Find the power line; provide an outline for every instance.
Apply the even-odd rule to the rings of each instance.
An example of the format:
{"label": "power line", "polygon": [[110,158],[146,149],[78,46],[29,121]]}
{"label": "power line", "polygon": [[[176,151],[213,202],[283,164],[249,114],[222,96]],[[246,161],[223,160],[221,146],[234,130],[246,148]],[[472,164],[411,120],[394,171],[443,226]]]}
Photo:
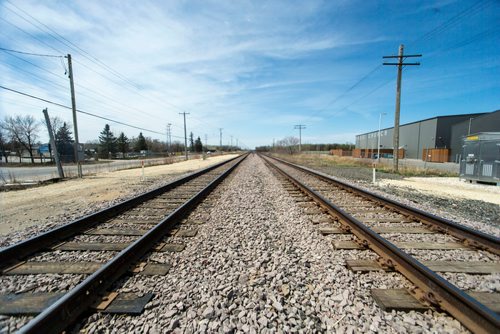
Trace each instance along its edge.
{"label": "power line", "polygon": [[318,110],[306,119],[310,119],[327,110],[327,108],[334,104],[347,94],[347,93],[351,91],[374,73],[381,68],[382,68],[382,65],[378,65],[351,86],[342,93],[335,98],[329,102],[322,108]]}
{"label": "power line", "polygon": [[[26,34],[30,36],[42,44],[57,52],[61,54],[64,54],[61,51],[44,42],[44,41],[28,32],[25,30],[12,23],[5,19],[1,17],[0,16],[0,20],[1,20],[12,26]],[[19,16],[16,12],[15,14]],[[25,20],[24,17],[23,19]]]}
{"label": "power line", "polygon": [[[36,28],[44,33],[48,33],[53,39],[66,46],[74,50],[85,58],[99,67],[112,74],[132,88],[132,89],[119,83],[108,76],[88,66],[84,63],[76,59],[73,60],[82,66],[119,86],[155,103],[160,103],[167,106],[172,107],[181,111],[186,112],[183,108],[169,102],[160,99],[154,96],[147,96],[136,90],[141,89],[137,84],[128,79],[123,75],[83,49],[70,41],[45,24],[11,2],[7,0],[4,4],[4,7]],[[49,45],[35,36],[24,30],[12,23],[5,21],[43,44],[60,53],[65,53]],[[31,18],[31,20],[14,11],[13,9],[6,6],[6,2],[20,12],[24,13],[27,17]],[[133,108],[143,114],[145,114],[155,118],[157,117],[135,108]],[[206,124],[206,122],[200,122],[200,124]],[[93,92],[101,96],[103,95],[95,92]],[[180,128],[180,126],[173,124],[175,126]],[[109,99],[111,98],[106,96],[105,98]],[[81,85],[74,83],[78,86],[82,86]],[[33,21],[37,23],[36,25]],[[214,128],[216,127],[212,124]]]}
{"label": "power line", "polygon": [[[70,41],[45,24],[34,17],[8,0],[6,0],[9,4],[28,16],[39,24],[46,28],[49,32],[49,34],[53,38],[63,44],[71,48],[89,60],[102,67],[105,67],[107,70],[121,79],[130,83],[136,88],[138,88],[134,83],[129,80],[124,76],[92,55],[91,54]],[[38,26],[37,29],[42,30]],[[54,33],[57,37],[53,35]],[[53,34],[50,33],[51,31]]]}
{"label": "power line", "polygon": [[0,47],[0,50],[8,52],[10,52],[22,54],[34,56],[45,57],[63,58],[63,56],[57,55],[40,54],[36,53],[31,53],[20,51],[9,49],[4,48]]}
{"label": "power line", "polygon": [[[104,74],[93,69],[77,59],[74,61],[91,71],[112,82],[118,86],[128,90],[136,94],[153,102],[155,102],[154,100],[146,96],[135,90],[130,89],[130,88],[119,83]],[[0,19],[19,30],[33,38],[44,45],[62,54],[65,53],[48,44],[42,40],[23,29],[12,23],[0,17]],[[32,22],[27,19],[21,15],[9,8],[4,6],[5,8],[9,10],[22,19],[32,25],[36,28],[45,33],[47,33]],[[101,67],[104,67],[98,64],[92,59],[88,56],[77,50],[75,51],[80,54],[87,59]],[[183,109],[170,103],[159,100],[157,100],[166,105],[172,106],[179,110],[184,111]],[[138,87],[128,82],[126,82],[130,85],[134,87],[134,89],[138,89]],[[60,42],[74,50],[76,49],[70,46],[63,42]],[[55,37],[49,33],[49,34],[53,39],[60,40]],[[128,81],[122,76],[120,79],[124,81]],[[113,73],[115,76],[119,76],[117,74]],[[157,116],[148,115],[152,117],[156,117]],[[111,70],[105,69],[109,72]],[[84,51],[85,53],[89,54],[89,53]],[[140,112],[146,114],[148,114],[144,112]],[[40,22],[40,24],[45,25]],[[34,20],[39,21],[33,18]],[[31,17],[31,15],[27,14]],[[78,49],[82,50],[81,48]]]}
{"label": "power line", "polygon": [[[119,83],[107,76],[91,68],[77,59],[74,60],[76,62],[93,72],[121,87],[127,89],[140,96],[153,102],[155,102],[170,106],[185,113],[184,109],[174,104],[155,98],[154,99],[143,94],[138,91],[141,88],[137,84],[128,79],[117,71],[113,69],[100,60],[62,36],[52,29],[25,11],[15,5],[11,1],[6,1],[12,6],[26,15],[46,29],[45,31],[29,20],[13,10],[4,5],[5,8],[32,25],[39,30],[50,35],[54,39],[64,45],[74,50],[85,58],[118,78],[134,88],[133,90]],[[16,26],[17,28],[51,48],[57,50],[20,28]],[[9,22],[11,25],[15,25]],[[57,51],[61,53],[65,52]]]}
{"label": "power line", "polygon": [[[478,1],[478,2],[462,11],[433,29],[411,42],[412,43],[428,40],[452,27],[460,22],[463,17],[474,14],[483,9],[492,2],[488,1]],[[324,107],[309,117],[309,119],[321,113],[327,109],[327,107],[332,105],[335,103],[375,72],[382,67],[382,65],[378,65],[340,95],[329,103]],[[475,35],[469,40],[463,42],[450,48],[451,49],[457,48],[471,43],[481,36],[490,34],[496,30],[494,30],[487,33]],[[363,97],[366,97],[383,86],[389,82],[385,82],[380,86]],[[363,99],[362,98],[349,105],[349,106]],[[346,109],[348,106],[342,109]]]}
{"label": "power line", "polygon": [[[131,107],[97,91],[91,89],[81,84],[75,83],[75,85],[88,91],[92,93],[100,96],[113,102],[117,104],[137,111],[141,114],[147,115],[157,120],[157,116],[147,113],[136,108]],[[59,75],[40,66],[32,62],[20,57],[13,54],[9,51],[5,51],[11,56],[16,58],[37,68],[59,78],[66,80],[66,77]],[[34,76],[51,83],[52,85],[56,85],[60,87],[65,88],[65,86],[56,83],[44,78],[40,77],[35,74],[20,68],[14,65],[10,64],[9,66],[14,67],[24,72],[29,73]],[[87,97],[93,100],[108,106],[109,109],[116,111],[118,111],[117,107],[112,106],[105,102],[96,98],[80,92],[79,94]],[[17,52],[23,54],[32,54],[27,52]]]}
{"label": "power line", "polygon": [[[83,114],[97,118],[105,120],[118,124],[144,131],[161,135],[164,135],[164,133],[132,125],[119,121],[88,112],[78,109],[76,111]],[[0,85],[0,88],[14,93],[38,100],[67,109],[71,110],[72,108],[68,106],[55,102],[45,99],[29,94],[25,93]],[[173,136],[171,137],[184,138],[179,136]]]}
{"label": "power line", "polygon": [[456,24],[460,23],[462,18],[466,16],[473,15],[491,4],[491,1],[481,1],[476,1],[476,3],[460,12],[449,19],[423,35],[409,43],[413,43],[422,42],[430,39],[437,35],[438,35],[456,25]]}
{"label": "power line", "polygon": [[[151,114],[142,111],[136,108],[133,108],[114,99],[108,96],[86,87],[86,86],[76,83],[75,84],[76,86],[92,93],[100,96],[114,103],[137,111],[141,114],[144,114],[156,119],[157,117]],[[59,78],[66,80],[66,77],[59,75],[23,58],[7,52],[11,56],[16,58],[37,68]],[[28,71],[17,66],[10,64],[9,66],[13,67],[21,71],[29,74],[39,79],[47,82],[54,86],[58,86],[60,88],[66,89],[66,87],[61,84],[53,82],[34,73]],[[104,107],[114,112],[119,111],[119,109],[103,100],[97,98],[81,92],[79,94],[104,105]]]}

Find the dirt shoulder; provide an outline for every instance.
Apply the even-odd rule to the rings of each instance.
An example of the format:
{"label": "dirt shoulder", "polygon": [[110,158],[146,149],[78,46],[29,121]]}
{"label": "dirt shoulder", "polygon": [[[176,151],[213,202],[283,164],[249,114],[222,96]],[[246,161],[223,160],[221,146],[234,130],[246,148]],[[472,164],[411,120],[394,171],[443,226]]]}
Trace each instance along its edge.
{"label": "dirt shoulder", "polygon": [[409,177],[401,180],[387,179],[381,179],[379,184],[382,188],[385,185],[389,185],[399,187],[408,187],[427,194],[437,196],[458,199],[478,200],[495,204],[500,205],[500,188],[492,185],[471,184],[455,177]]}
{"label": "dirt shoulder", "polygon": [[65,217],[70,220],[83,215],[84,209],[97,208],[111,201],[116,201],[137,192],[143,192],[149,187],[161,180],[170,180],[190,172],[201,169],[236,156],[236,155],[213,156],[205,160],[199,159],[180,162],[174,164],[146,167],[144,171],[145,179],[143,181],[141,168],[102,173],[80,179],[73,179],[40,187],[22,190],[4,192],[0,193],[0,237],[37,225],[43,225]]}

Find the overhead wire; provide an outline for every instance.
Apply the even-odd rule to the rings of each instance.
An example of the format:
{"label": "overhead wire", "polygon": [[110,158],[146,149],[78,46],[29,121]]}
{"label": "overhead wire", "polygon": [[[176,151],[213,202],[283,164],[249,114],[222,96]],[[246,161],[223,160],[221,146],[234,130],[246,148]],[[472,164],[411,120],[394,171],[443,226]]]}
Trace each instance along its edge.
{"label": "overhead wire", "polygon": [[[153,102],[160,103],[183,112],[187,112],[184,108],[164,100],[160,99],[155,96],[147,96],[136,90],[142,89],[137,84],[132,81],[85,50],[64,37],[48,26],[21,8],[17,6],[10,1],[6,0],[3,7],[15,13],[13,9],[6,7],[5,3],[7,3],[33,20],[38,23],[38,26],[24,17],[22,18],[41,31],[50,35],[54,39],[66,46],[74,50],[88,60],[112,74],[130,86],[134,88],[133,90],[127,87],[122,85],[109,77],[93,69],[77,59],[73,60],[77,63],[119,86],[128,90],[140,96]],[[204,120],[199,123],[205,125],[208,123],[212,125],[213,129],[219,128],[208,121]],[[172,121],[168,121],[176,128],[182,129],[182,126]],[[16,13],[17,16],[23,17],[20,14]],[[46,30],[41,29],[40,26],[43,26]],[[157,118],[157,117],[150,114],[148,115]],[[145,113],[143,110],[139,112]]]}
{"label": "overhead wire", "polygon": [[459,24],[464,17],[473,15],[484,9],[491,4],[490,0],[480,0],[460,12],[423,35],[412,41],[409,43],[414,43],[423,42],[431,39],[458,24]]}
{"label": "overhead wire", "polygon": [[[127,87],[120,84],[114,80],[107,76],[93,69],[84,63],[78,60],[79,59],[74,59],[75,62],[81,65],[91,71],[114,83],[119,86],[135,93],[146,98],[146,96]],[[50,48],[59,53],[63,54],[64,52],[46,43],[37,37],[23,29],[12,23],[0,17],[3,20],[17,29],[35,39],[44,45]],[[45,32],[27,19],[21,15],[9,8],[4,6],[6,8],[25,21],[29,23],[39,30]],[[156,119],[157,119],[157,116],[148,113],[140,110],[140,113],[145,114]],[[50,35],[55,39],[58,40],[54,36]],[[175,126],[180,128],[179,124]],[[89,58],[88,55],[84,57]],[[31,17],[33,16],[27,14]]]}
{"label": "overhead wire", "polygon": [[[82,114],[109,121],[118,124],[144,131],[152,133],[163,135],[164,137],[165,133],[160,132],[141,127],[136,126],[120,121],[115,120],[107,117],[105,117],[92,113],[80,109],[76,109],[76,111]],[[0,88],[20,95],[41,101],[66,109],[72,110],[72,107],[64,105],[63,104],[46,99],[35,96],[31,94],[26,93],[0,85]],[[171,135],[174,137],[183,138],[185,137],[180,137]]]}
{"label": "overhead wire", "polygon": [[[460,23],[460,20],[467,16],[474,15],[484,9],[491,4],[490,0],[485,1],[479,1],[460,12],[436,27],[418,38],[410,42],[411,43],[423,42],[424,41],[429,40]],[[496,30],[480,33],[469,39],[447,49],[448,51],[460,47],[464,46],[473,42],[482,36],[489,35],[495,32]],[[362,100],[395,79],[390,80],[385,82],[378,86],[373,90],[363,96],[352,103],[339,110],[342,111]],[[337,101],[349,91],[357,86],[371,74],[383,66],[378,64],[378,66],[362,78],[337,98],[333,101]],[[308,119],[312,118],[314,116],[310,116]],[[317,115],[318,113],[313,114]]]}
{"label": "overhead wire", "polygon": [[63,58],[63,56],[57,55],[40,54],[36,53],[23,52],[21,51],[4,48],[0,47],[0,50],[5,51],[21,54],[34,56],[45,57]]}
{"label": "overhead wire", "polygon": [[306,120],[313,118],[321,113],[325,112],[328,108],[329,107],[334,104],[349,93],[351,91],[358,86],[369,77],[374,73],[379,70],[383,66],[380,64],[376,66],[370,71],[358,80],[351,86],[344,91],[339,95],[329,102],[323,107],[318,110],[308,117]]}
{"label": "overhead wire", "polygon": [[[54,34],[59,38],[52,37],[69,47],[80,51],[79,53],[85,56],[87,59],[92,60],[98,63],[123,80],[128,81],[135,86],[133,82],[130,81],[124,76],[89,53],[61,35],[51,28],[31,15],[8,0],[5,1],[18,10],[22,12]],[[66,42],[66,43],[60,41],[62,40]],[[137,85],[136,88],[140,88]]]}
{"label": "overhead wire", "polygon": [[[45,68],[25,59],[20,57],[16,55],[10,54],[14,57],[39,69],[52,75],[62,79],[67,80],[67,78],[61,75],[55,73],[46,69]],[[12,64],[8,65],[15,68],[21,71],[28,73],[41,80],[48,82],[53,86],[56,86],[65,90],[67,87],[61,84],[56,83],[45,78],[39,76],[34,73],[28,71]],[[132,108],[103,94],[82,85],[83,84],[76,83],[75,86],[91,92],[92,93],[103,97],[127,108]],[[96,98],[82,92],[79,92],[79,95],[84,96],[88,98],[97,102],[101,103],[100,108],[104,107],[111,110],[116,111],[120,111],[115,107],[110,105],[102,100]],[[12,52],[9,50],[1,50],[9,54]],[[29,54],[31,53],[23,52],[23,54]],[[142,113],[139,109],[133,108],[137,110]],[[154,117],[153,114],[149,116]]]}
{"label": "overhead wire", "polygon": [[[62,44],[74,50],[90,61],[107,71],[134,88],[133,90],[126,86],[122,85],[99,71],[93,69],[84,63],[75,58],[75,62],[83,66],[89,70],[97,74],[119,86],[128,90],[142,97],[154,102],[152,98],[145,95],[136,90],[141,88],[136,84],[92,55],[88,52],[74,44],[40,21],[28,13],[12,3],[13,2],[7,0],[5,3],[9,3],[9,4],[25,14],[49,31],[48,34],[54,39],[58,41]],[[10,8],[3,6],[41,31],[47,34],[47,31],[45,31],[35,24]],[[169,106],[184,112],[184,109],[174,104],[155,98],[154,99],[158,102]]]}

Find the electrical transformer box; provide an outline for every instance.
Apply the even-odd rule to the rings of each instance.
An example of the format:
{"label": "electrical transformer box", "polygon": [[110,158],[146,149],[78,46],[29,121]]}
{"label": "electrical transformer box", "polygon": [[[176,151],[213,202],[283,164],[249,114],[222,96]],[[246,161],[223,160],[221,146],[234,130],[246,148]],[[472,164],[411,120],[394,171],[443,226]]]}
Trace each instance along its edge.
{"label": "electrical transformer box", "polygon": [[460,178],[470,181],[479,182],[494,183],[500,187],[500,132],[482,132],[464,137],[463,142],[462,157],[460,163]]}

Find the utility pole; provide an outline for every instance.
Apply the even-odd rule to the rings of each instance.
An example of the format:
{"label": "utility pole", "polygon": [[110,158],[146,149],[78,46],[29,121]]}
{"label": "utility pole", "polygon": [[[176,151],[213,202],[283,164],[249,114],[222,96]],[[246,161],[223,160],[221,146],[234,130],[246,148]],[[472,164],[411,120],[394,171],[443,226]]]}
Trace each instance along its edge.
{"label": "utility pole", "polygon": [[230,139],[231,139],[230,142],[230,151],[232,151],[233,145],[233,137],[231,134]]}
{"label": "utility pole", "polygon": [[207,152],[208,151],[207,140],[208,137],[206,133],[205,136],[205,152]]}
{"label": "utility pole", "polygon": [[52,147],[53,152],[55,152],[55,155],[54,155],[57,168],[59,177],[64,179],[64,175],[57,148],[54,138],[54,135],[50,121],[47,108],[46,107],[43,111],[47,127],[49,134],[50,144]]}
{"label": "utility pole", "polygon": [[187,138],[186,121],[186,114],[190,114],[189,113],[183,112],[178,114],[182,114],[184,118],[184,126],[185,142],[185,159],[188,160],[188,155]]}
{"label": "utility pole", "polygon": [[383,58],[398,58],[398,63],[383,63],[383,65],[393,65],[398,66],[397,78],[396,95],[395,120],[393,139],[393,168],[394,172],[398,172],[399,148],[399,131],[400,109],[401,83],[402,74],[402,70],[403,66],[420,65],[420,63],[403,63],[404,58],[417,57],[421,57],[421,54],[413,55],[403,55],[404,47],[402,43],[399,47],[399,51],[398,56],[383,56]]}
{"label": "utility pole", "polygon": [[295,124],[294,129],[299,129],[299,152],[301,152],[301,130],[306,128],[306,126],[304,125],[296,125]]}
{"label": "utility pole", "polygon": [[72,109],[73,118],[74,132],[75,144],[74,148],[75,160],[77,164],[78,176],[80,178],[82,178],[82,169],[78,153],[79,149],[78,128],[77,124],[76,103],[74,85],[74,80],[72,66],[71,54],[67,54],[68,64],[68,71],[70,82],[71,97]]}
{"label": "utility pole", "polygon": [[171,152],[171,125],[173,124],[169,123],[167,125],[167,144],[168,150],[167,150],[170,155]]}
{"label": "utility pole", "polygon": [[220,150],[222,153],[222,132],[223,128],[219,128],[220,134]]}

